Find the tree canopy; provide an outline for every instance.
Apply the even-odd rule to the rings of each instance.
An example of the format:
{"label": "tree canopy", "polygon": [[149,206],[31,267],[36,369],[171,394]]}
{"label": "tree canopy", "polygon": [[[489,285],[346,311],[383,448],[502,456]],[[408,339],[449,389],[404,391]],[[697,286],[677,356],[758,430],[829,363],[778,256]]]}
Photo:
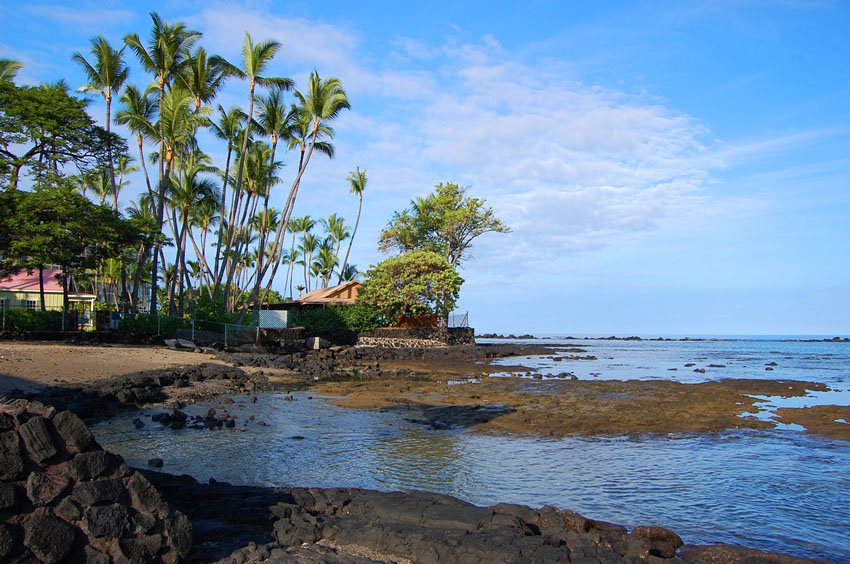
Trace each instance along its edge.
{"label": "tree canopy", "polygon": [[434,252],[418,250],[389,258],[368,270],[366,274],[366,280],[358,298],[358,303],[372,306],[389,322],[393,323],[403,316],[413,316],[434,315],[444,320],[455,307],[463,280],[458,274],[455,268]]}
{"label": "tree canopy", "polygon": [[87,102],[71,96],[66,85],[62,82],[31,87],[19,87],[8,81],[0,81],[0,171],[9,189],[17,189],[22,172],[28,171],[37,183],[58,177],[66,164],[73,164],[80,172],[108,165],[110,140],[114,151],[119,154],[126,154],[126,145],[122,139],[111,134],[96,124],[86,111]]}
{"label": "tree canopy", "polygon": [[434,192],[425,197],[412,200],[408,209],[395,213],[380,235],[379,248],[382,252],[424,250],[436,253],[452,266],[456,266],[466,259],[474,239],[488,232],[509,233],[510,229],[495,214],[492,207],[487,207],[485,200],[467,196],[468,189],[453,183],[439,183]]}

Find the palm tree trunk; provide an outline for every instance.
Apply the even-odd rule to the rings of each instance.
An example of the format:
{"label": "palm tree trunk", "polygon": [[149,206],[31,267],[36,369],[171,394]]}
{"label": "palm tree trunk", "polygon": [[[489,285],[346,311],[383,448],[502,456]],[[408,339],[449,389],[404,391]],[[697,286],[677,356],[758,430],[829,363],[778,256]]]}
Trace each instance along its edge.
{"label": "palm tree trunk", "polygon": [[339,279],[339,283],[342,283],[342,279],[347,267],[351,249],[352,247],[354,238],[357,232],[361,215],[362,209],[362,193],[359,196],[359,203],[358,212],[356,220],[354,229],[352,233],[347,251],[343,265],[340,271]]}

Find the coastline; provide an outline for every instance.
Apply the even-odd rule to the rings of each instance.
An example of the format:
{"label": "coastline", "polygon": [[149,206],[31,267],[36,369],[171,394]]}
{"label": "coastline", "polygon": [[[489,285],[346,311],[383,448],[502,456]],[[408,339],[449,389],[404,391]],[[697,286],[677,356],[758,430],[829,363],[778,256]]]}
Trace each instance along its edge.
{"label": "coastline", "polygon": [[[710,414],[720,404],[735,404],[741,394],[760,392],[802,394],[813,385],[772,381],[736,381],[731,384],[689,385],[673,383],[546,381],[554,386],[569,389],[587,405],[586,427],[576,426],[575,420],[567,424],[544,426],[545,419],[521,406],[507,413],[484,409],[522,395],[516,390],[529,380],[514,378],[493,378],[494,389],[463,384],[447,386],[447,379],[460,375],[481,374],[481,359],[531,353],[535,349],[502,347],[443,351],[439,362],[427,352],[369,351],[360,357],[347,347],[309,353],[294,362],[292,356],[239,353],[224,355],[170,351],[155,361],[165,365],[158,368],[113,376],[107,375],[110,369],[99,364],[84,346],[75,351],[88,357],[87,370],[66,372],[60,379],[66,382],[49,381],[30,365],[29,376],[19,373],[14,383],[28,383],[29,389],[23,395],[68,407],[89,417],[108,416],[109,410],[122,405],[155,404],[166,405],[170,402],[214,398],[226,393],[305,388],[321,394],[346,395],[341,405],[382,409],[392,406],[421,414],[421,423],[437,428],[444,426],[469,427],[484,433],[530,433],[545,436],[556,436],[566,428],[581,429],[581,434],[699,432],[728,427],[730,412],[719,418]],[[638,396],[692,408],[688,418],[699,412],[700,426],[687,430],[677,425],[648,427],[638,418],[625,418],[623,427],[600,427],[591,416],[600,405],[611,402],[612,395],[628,393],[631,397],[639,388],[644,388]],[[744,557],[745,548],[720,547],[677,555],[687,561],[710,561],[709,555],[722,551],[721,561]],[[249,546],[231,561],[255,561],[265,554],[282,548],[278,538],[272,545]],[[303,501],[296,504],[309,520],[324,521],[328,515]],[[348,561],[367,556],[350,553],[326,543],[321,549]],[[798,559],[780,560],[757,551],[747,554],[759,561],[805,561]],[[624,411],[615,401],[608,413],[598,416],[597,421],[609,418]],[[204,485],[195,485],[194,504],[205,498]],[[121,347],[114,347],[106,359],[113,360],[124,352]],[[412,503],[425,503],[415,493],[403,497]],[[328,381],[313,379],[318,371],[329,372]],[[8,393],[8,381],[0,380],[0,396]],[[684,419],[685,410],[668,420],[665,425]],[[712,397],[708,404],[692,403],[699,396]],[[753,419],[752,428],[763,428],[767,423]],[[316,490],[326,497],[344,494]],[[281,488],[272,488],[258,496],[262,498]],[[35,352],[51,351],[30,343]],[[649,404],[633,411],[652,412]],[[442,536],[446,533],[444,525],[435,525]],[[680,387],[689,391],[677,394],[670,391]],[[613,561],[621,561],[626,557],[624,552]],[[195,364],[178,364],[188,358]],[[363,496],[383,495],[367,491]],[[573,403],[566,409],[574,410],[577,404]],[[596,538],[591,545],[601,546]],[[548,394],[547,401],[558,394]],[[503,541],[511,546],[517,541]],[[287,553],[287,558],[301,557]],[[182,353],[169,358],[171,352]]]}

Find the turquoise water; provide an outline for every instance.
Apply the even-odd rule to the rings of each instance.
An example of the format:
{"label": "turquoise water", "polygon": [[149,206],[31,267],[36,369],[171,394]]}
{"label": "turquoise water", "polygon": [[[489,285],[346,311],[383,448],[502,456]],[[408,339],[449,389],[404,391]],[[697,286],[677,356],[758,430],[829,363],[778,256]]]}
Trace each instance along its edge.
{"label": "turquoise water", "polygon": [[[798,555],[850,562],[850,500],[850,442],[813,437],[794,430],[734,431],[705,435],[542,439],[538,438],[481,436],[457,430],[429,431],[395,413],[336,408],[306,393],[296,394],[296,401],[285,401],[282,394],[268,393],[252,404],[247,396],[235,396],[232,406],[217,402],[189,406],[187,413],[202,414],[210,407],[227,410],[237,421],[237,429],[212,432],[192,430],[171,431],[149,421],[153,411],[124,415],[92,426],[101,444],[139,466],[155,456],[165,459],[165,471],[244,484],[329,487],[352,486],[386,490],[416,489],[443,492],[480,505],[510,502],[539,506],[545,504],[571,509],[593,518],[626,524],[660,524],[673,528],[689,543],[722,542]],[[599,361],[576,361],[572,364],[596,362],[602,377],[671,377],[666,368],[679,367],[673,374],[687,381],[718,378],[721,371],[736,377],[788,378],[821,381],[846,390],[850,381],[850,345],[831,343],[784,343],[780,341],[744,341],[669,343],[587,341]],[[719,364],[722,357],[730,369],[706,369],[706,375],[684,370],[684,363]],[[140,416],[147,424],[138,431],[131,421]],[[775,362],[774,374],[763,374],[766,362]],[[552,361],[562,372],[568,361]],[[542,365],[552,359],[528,359]]]}

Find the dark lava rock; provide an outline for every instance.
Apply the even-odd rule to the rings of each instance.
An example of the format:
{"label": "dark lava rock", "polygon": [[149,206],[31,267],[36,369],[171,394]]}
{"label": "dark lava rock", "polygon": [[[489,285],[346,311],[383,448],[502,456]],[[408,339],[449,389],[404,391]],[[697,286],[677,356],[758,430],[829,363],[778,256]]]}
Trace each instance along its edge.
{"label": "dark lava rock", "polygon": [[149,459],[147,463],[150,467],[158,468],[162,468],[164,464],[164,463],[163,459],[156,457]]}
{"label": "dark lava rock", "polygon": [[21,426],[19,430],[21,438],[31,458],[38,463],[44,462],[57,454],[57,450],[52,441],[46,418],[40,417],[33,417]]}
{"label": "dark lava rock", "polygon": [[90,535],[96,537],[120,537],[125,533],[129,526],[129,514],[126,507],[119,505],[109,505],[105,506],[97,506],[91,507],[86,510],[84,515],[86,527]]}
{"label": "dark lava rock", "polygon": [[15,544],[15,538],[10,529],[5,524],[0,524],[0,559],[4,558],[10,554],[14,550]]}
{"label": "dark lava rock", "polygon": [[85,507],[105,502],[116,502],[124,490],[124,486],[120,479],[114,478],[108,478],[78,483],[73,489],[72,496]]}
{"label": "dark lava rock", "polygon": [[94,437],[80,418],[70,411],[63,411],[55,416],[52,421],[55,429],[65,443],[67,450],[72,453],[83,452],[95,445]]}
{"label": "dark lava rock", "polygon": [[637,526],[632,530],[632,535],[638,538],[646,540],[649,545],[649,554],[661,558],[672,558],[676,556],[676,551],[684,544],[681,538],[672,531],[663,527],[653,526],[649,527],[645,526]]}
{"label": "dark lava rock", "polygon": [[18,496],[17,488],[12,484],[0,482],[0,511],[12,511],[17,508]]}
{"label": "dark lava rock", "polygon": [[22,456],[19,435],[14,431],[8,431],[4,432],[0,432],[0,480],[14,480],[19,478],[24,470],[24,462]]}
{"label": "dark lava rock", "polygon": [[26,486],[27,496],[34,506],[39,507],[48,505],[55,499],[67,488],[70,483],[70,479],[60,474],[48,474],[40,472],[32,472],[27,479]]}
{"label": "dark lava rock", "polygon": [[115,457],[106,451],[93,451],[91,452],[79,453],[72,458],[68,465],[68,470],[71,477],[77,481],[84,481],[99,477],[105,474],[110,468]]}
{"label": "dark lava rock", "polygon": [[77,529],[63,520],[42,514],[33,516],[24,526],[24,545],[32,551],[42,562],[55,563],[61,561],[71,550],[75,540]]}

